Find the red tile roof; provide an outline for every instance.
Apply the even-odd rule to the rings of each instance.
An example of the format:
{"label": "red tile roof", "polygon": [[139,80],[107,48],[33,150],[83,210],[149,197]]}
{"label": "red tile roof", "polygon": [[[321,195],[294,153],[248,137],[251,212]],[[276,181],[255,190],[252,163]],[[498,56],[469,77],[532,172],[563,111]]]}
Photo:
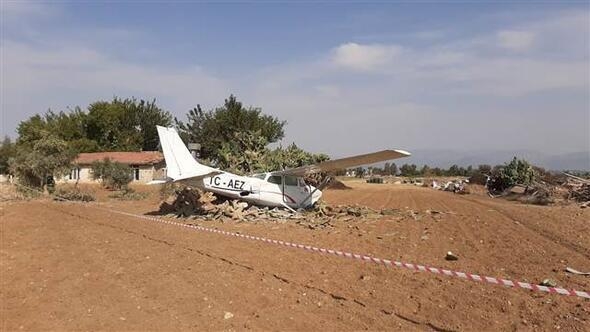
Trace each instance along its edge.
{"label": "red tile roof", "polygon": [[162,162],[164,158],[161,152],[155,151],[144,151],[142,152],[107,152],[85,153],[80,153],[74,161],[75,164],[84,165],[89,165],[96,161],[101,161],[107,158],[114,162],[117,162],[130,165],[150,165]]}

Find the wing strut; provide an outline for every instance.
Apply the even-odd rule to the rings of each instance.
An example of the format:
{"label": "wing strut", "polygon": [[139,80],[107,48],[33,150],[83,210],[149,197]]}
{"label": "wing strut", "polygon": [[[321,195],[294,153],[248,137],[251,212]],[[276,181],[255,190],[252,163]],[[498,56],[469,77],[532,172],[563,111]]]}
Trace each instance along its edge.
{"label": "wing strut", "polygon": [[314,188],[314,190],[310,192],[310,194],[302,201],[302,205],[309,200],[316,191],[321,190],[333,179],[329,176],[325,176],[327,177],[322,181],[318,187]]}

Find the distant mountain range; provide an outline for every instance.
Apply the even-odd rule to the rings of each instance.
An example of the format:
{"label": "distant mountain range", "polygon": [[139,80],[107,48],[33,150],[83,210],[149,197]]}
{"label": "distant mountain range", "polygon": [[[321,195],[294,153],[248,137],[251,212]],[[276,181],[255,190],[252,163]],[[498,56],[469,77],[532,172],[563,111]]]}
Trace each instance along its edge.
{"label": "distant mountain range", "polygon": [[412,156],[408,158],[401,159],[396,161],[397,165],[406,163],[420,165],[428,164],[431,167],[440,167],[447,168],[454,164],[461,166],[486,164],[493,165],[503,164],[510,161],[515,156],[525,159],[535,165],[551,170],[590,170],[590,151],[559,154],[548,154],[536,151],[528,150],[502,151],[468,151],[419,149],[417,150],[411,150]]}

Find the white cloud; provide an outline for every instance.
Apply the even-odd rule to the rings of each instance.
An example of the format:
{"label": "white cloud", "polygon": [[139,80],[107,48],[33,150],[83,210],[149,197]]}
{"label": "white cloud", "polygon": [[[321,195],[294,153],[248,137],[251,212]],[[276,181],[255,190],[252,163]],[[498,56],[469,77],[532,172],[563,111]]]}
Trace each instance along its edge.
{"label": "white cloud", "polygon": [[334,49],[332,60],[335,65],[354,70],[365,71],[369,71],[377,69],[382,66],[386,65],[392,61],[402,52],[402,48],[396,45],[387,45],[373,44],[363,45],[355,43],[347,43],[341,45]]}
{"label": "white cloud", "polygon": [[[268,69],[260,79],[268,89],[254,89],[255,103],[289,121],[287,136],[308,149],[342,155],[341,148],[351,153],[367,151],[367,147],[496,149],[504,148],[568,151],[589,150],[590,117],[588,100],[590,88],[590,56],[588,48],[580,48],[576,40],[589,37],[588,28],[580,23],[580,12],[554,13],[540,22],[519,22],[519,26],[509,27],[502,31],[528,31],[519,38],[503,33],[510,50],[497,45],[499,31],[492,31],[464,39],[447,40],[423,47],[401,44],[378,44],[344,43],[326,53],[327,62],[295,63]],[[543,45],[562,44],[558,53]],[[561,122],[568,118],[581,119],[566,125]],[[547,140],[547,132],[551,132],[551,141]]]}
{"label": "white cloud", "polygon": [[50,7],[43,3],[38,2],[24,1],[2,1],[0,7],[0,11],[3,15],[12,16],[37,15],[46,13],[51,10]]}
{"label": "white cloud", "polygon": [[[251,69],[246,75],[219,78],[197,64],[184,66],[148,65],[119,60],[94,41],[85,45],[67,38],[45,43],[32,43],[14,39],[2,41],[2,124],[4,133],[12,131],[18,121],[48,108],[61,109],[68,105],[84,105],[99,98],[110,98],[114,95],[158,99],[160,104],[182,117],[197,102],[206,108],[218,105],[232,92],[248,105],[261,106],[263,110],[288,121],[286,144],[295,141],[306,149],[342,156],[375,148],[473,148],[480,149],[519,144],[516,148],[575,150],[590,149],[587,137],[589,132],[588,95],[589,88],[588,17],[585,11],[553,14],[541,22],[523,22],[500,31],[493,30],[465,39],[437,39],[435,45],[417,46],[410,43],[344,43],[331,49],[328,44],[321,55],[310,61],[277,64],[272,67]],[[554,125],[568,118],[581,120]],[[528,32],[534,37],[516,34],[512,32]],[[547,140],[547,132],[551,132],[551,141]],[[560,45],[558,51],[551,45]],[[93,37],[91,31],[83,33]]]}
{"label": "white cloud", "polygon": [[515,51],[524,51],[529,50],[533,46],[535,39],[535,34],[531,32],[527,31],[504,30],[497,33],[497,40],[500,47]]}
{"label": "white cloud", "polygon": [[1,88],[2,134],[10,133],[9,128],[16,126],[17,122],[26,117],[50,108],[60,110],[68,106],[84,106],[100,98],[109,99],[115,96],[127,97],[131,96],[148,99],[157,98],[160,104],[177,115],[184,114],[198,103],[209,105],[216,105],[231,92],[225,81],[210,74],[196,66],[189,68],[176,68],[164,66],[148,66],[114,60],[99,51],[73,45],[55,50],[46,48],[40,48],[14,41],[5,41],[0,48],[1,56],[2,80]]}

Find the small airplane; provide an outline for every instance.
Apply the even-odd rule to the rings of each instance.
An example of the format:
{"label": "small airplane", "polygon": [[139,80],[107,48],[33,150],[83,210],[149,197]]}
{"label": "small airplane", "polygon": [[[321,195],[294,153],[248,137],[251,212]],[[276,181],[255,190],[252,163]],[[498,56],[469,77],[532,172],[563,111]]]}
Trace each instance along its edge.
{"label": "small airplane", "polygon": [[261,206],[278,207],[284,207],[292,211],[296,209],[312,207],[322,196],[322,189],[330,180],[329,175],[317,188],[305,183],[303,176],[314,173],[323,172],[330,174],[337,170],[410,156],[410,153],[402,150],[387,150],[345,158],[284,170],[244,176],[234,174],[201,164],[192,156],[175,129],[157,126],[158,133],[166,164],[166,180],[154,180],[149,184],[161,184],[171,182],[179,182],[232,199],[237,199]]}

